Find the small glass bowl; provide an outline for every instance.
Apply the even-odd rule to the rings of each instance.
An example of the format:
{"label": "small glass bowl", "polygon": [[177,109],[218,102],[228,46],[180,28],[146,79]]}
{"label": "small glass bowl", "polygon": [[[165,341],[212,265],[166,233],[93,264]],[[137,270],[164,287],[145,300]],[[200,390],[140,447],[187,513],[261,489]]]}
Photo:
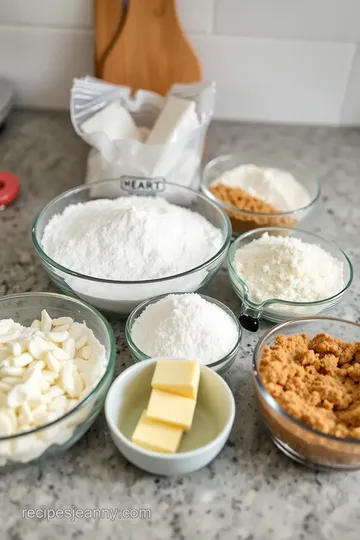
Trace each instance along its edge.
{"label": "small glass bowl", "polygon": [[[301,162],[288,160],[280,156],[273,156],[265,157],[260,155],[256,152],[252,153],[250,152],[246,155],[238,156],[229,154],[217,157],[206,164],[202,173],[201,186],[201,190],[210,200],[214,201],[229,215],[232,227],[234,237],[254,229],[266,226],[278,226],[295,227],[307,218],[320,200],[321,188],[319,181],[305,167]],[[310,197],[310,202],[305,206],[292,211],[273,213],[267,213],[245,210],[240,209],[216,197],[209,189],[222,174],[239,166],[247,164],[254,164],[259,167],[280,169],[293,175],[297,181],[303,185]]]}
{"label": "small glass bowl", "polygon": [[[224,357],[214,362],[205,365],[222,375],[226,373],[239,355],[242,335],[241,327],[237,318],[231,309],[219,301],[211,297],[201,294],[199,294],[203,299],[216,305],[225,311],[232,319],[236,325],[238,330],[238,339],[236,344],[232,350]],[[125,332],[126,341],[130,350],[131,356],[134,362],[139,362],[151,358],[136,346],[132,339],[131,333],[134,322],[149,305],[156,303],[167,295],[162,295],[151,299],[144,302],[135,308],[128,318],[126,323]]]}
{"label": "small glass bowl", "polygon": [[[313,316],[327,311],[333,308],[340,302],[351,283],[353,278],[353,268],[351,262],[343,251],[334,244],[315,234],[298,229],[279,227],[265,227],[251,231],[240,236],[233,242],[228,251],[227,258],[230,282],[235,292],[242,302],[241,309],[240,321],[244,327],[251,331],[257,331],[260,318],[277,323],[302,316]],[[239,277],[232,264],[235,253],[238,249],[261,237],[266,232],[270,235],[282,235],[296,237],[304,242],[317,245],[329,253],[344,264],[344,286],[336,295],[322,300],[310,302],[294,302],[272,298],[260,303],[256,303],[251,300],[250,292],[246,282]]]}
{"label": "small glass bowl", "polygon": [[[139,304],[149,298],[162,294],[174,292],[194,292],[209,282],[215,275],[220,268],[226,256],[226,252],[231,239],[231,226],[228,216],[216,204],[197,192],[185,187],[167,182],[163,183],[162,190],[149,193],[145,191],[128,191],[125,178],[87,184],[70,190],[60,195],[54,199],[43,208],[35,219],[32,230],[32,239],[35,250],[49,276],[61,291],[68,295],[80,298],[105,313],[115,314],[126,316]],[[56,214],[62,213],[67,206],[71,204],[82,203],[97,199],[113,199],[121,197],[138,196],[142,195],[163,197],[169,202],[192,210],[199,213],[213,225],[221,230],[223,241],[221,247],[211,258],[194,268],[176,275],[157,279],[138,281],[120,281],[98,278],[78,273],[59,264],[49,257],[42,249],[41,242],[44,230],[50,219]]]}
{"label": "small glass bowl", "polygon": [[85,399],[69,412],[50,423],[27,432],[5,437],[0,437],[0,467],[10,468],[16,464],[30,462],[40,457],[59,453],[66,450],[76,443],[90,427],[102,409],[106,394],[112,382],[114,372],[116,352],[115,341],[112,329],[109,324],[99,312],[81,301],[58,294],[37,292],[11,295],[0,298],[0,320],[4,318],[10,318],[28,327],[33,320],[39,318],[41,310],[46,309],[52,318],[64,316],[69,316],[78,322],[84,322],[93,332],[95,336],[105,348],[106,352],[107,367],[101,379],[96,386]]}
{"label": "small glass bowl", "polygon": [[267,390],[263,384],[258,372],[259,365],[263,354],[264,348],[272,346],[277,336],[297,334],[305,332],[310,338],[321,332],[325,332],[344,341],[360,341],[360,324],[338,318],[314,317],[312,318],[301,318],[288,321],[273,328],[261,338],[255,349],[253,357],[253,378],[256,398],[260,413],[274,443],[283,453],[292,459],[304,465],[318,469],[346,469],[351,470],[360,469],[360,440],[345,438],[339,438],[332,435],[325,434],[307,425],[301,421],[293,417],[282,408]]}

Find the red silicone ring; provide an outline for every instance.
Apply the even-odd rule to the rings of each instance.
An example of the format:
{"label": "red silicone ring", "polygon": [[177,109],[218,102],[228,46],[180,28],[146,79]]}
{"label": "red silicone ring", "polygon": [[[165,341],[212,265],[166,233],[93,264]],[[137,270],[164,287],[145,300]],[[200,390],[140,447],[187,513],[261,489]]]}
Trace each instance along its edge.
{"label": "red silicone ring", "polygon": [[0,171],[0,207],[9,205],[16,199],[19,193],[20,187],[19,181],[17,176],[10,172],[4,171]]}

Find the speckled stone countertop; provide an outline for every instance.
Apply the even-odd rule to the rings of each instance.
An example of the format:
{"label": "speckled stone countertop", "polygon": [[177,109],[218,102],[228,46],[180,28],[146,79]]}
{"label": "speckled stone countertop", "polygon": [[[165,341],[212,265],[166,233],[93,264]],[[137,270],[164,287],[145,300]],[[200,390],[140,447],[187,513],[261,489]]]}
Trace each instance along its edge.
{"label": "speckled stone countertop", "polygon": [[[231,380],[237,403],[237,414],[234,427],[226,447],[211,465],[189,476],[173,478],[158,478],[142,472],[125,461],[111,442],[102,414],[82,440],[64,454],[1,476],[0,540],[45,540],[95,538],[104,540],[118,538],[129,540],[211,539],[230,540],[337,540],[358,540],[360,527],[360,473],[326,473],[309,470],[292,462],[276,449],[259,421],[255,408],[251,383],[251,355],[258,336],[245,332],[241,360],[231,371]],[[42,291],[55,290],[37,261],[31,245],[30,230],[35,213],[56,194],[83,182],[88,148],[73,132],[67,113],[15,112],[0,137],[0,168],[15,172],[21,179],[21,195],[17,202],[0,214],[0,295],[23,291]],[[311,228],[341,246],[360,270],[360,130],[214,123],[209,129],[208,150],[209,156],[252,148],[262,152],[280,152],[291,158],[299,158],[323,179],[322,208]],[[149,508],[153,514],[151,520],[52,520],[22,519],[22,509],[27,506],[37,508],[43,506],[66,509],[74,505],[79,508]],[[346,301],[334,311],[335,315],[359,321],[360,285],[356,278]],[[228,284],[226,272],[221,271],[206,291],[238,310],[238,304]],[[118,321],[111,321],[117,337],[117,373],[131,363],[124,339],[124,324]]]}

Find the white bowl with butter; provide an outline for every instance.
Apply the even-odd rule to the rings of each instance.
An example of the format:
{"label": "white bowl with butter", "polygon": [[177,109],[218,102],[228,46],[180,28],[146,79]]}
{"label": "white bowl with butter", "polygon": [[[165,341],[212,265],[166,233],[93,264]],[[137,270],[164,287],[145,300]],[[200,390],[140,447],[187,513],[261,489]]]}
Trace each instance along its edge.
{"label": "white bowl with butter", "polygon": [[[167,357],[146,360],[127,369],[116,378],[109,390],[105,404],[105,415],[113,441],[122,454],[132,463],[142,469],[154,474],[167,475],[187,474],[205,466],[213,460],[223,447],[228,437],[234,421],[235,413],[235,402],[231,391],[226,382],[216,373],[204,365],[200,365],[200,381],[194,417],[191,429],[184,433],[178,451],[174,453],[168,453],[146,449],[130,441],[143,411],[147,408],[152,389],[151,384],[157,360],[179,360]],[[157,441],[161,447],[161,439]]]}

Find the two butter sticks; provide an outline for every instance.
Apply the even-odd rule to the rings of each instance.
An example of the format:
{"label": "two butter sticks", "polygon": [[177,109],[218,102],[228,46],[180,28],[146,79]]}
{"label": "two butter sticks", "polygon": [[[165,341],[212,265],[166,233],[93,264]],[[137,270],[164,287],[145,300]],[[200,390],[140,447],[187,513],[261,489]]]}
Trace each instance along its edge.
{"label": "two butter sticks", "polygon": [[184,432],[191,428],[195,410],[200,377],[200,366],[197,361],[187,360],[159,360],[156,365],[153,377],[151,382],[152,390],[148,406],[143,412],[132,436],[132,442],[137,445],[150,450],[167,453],[175,453],[178,449]]}

